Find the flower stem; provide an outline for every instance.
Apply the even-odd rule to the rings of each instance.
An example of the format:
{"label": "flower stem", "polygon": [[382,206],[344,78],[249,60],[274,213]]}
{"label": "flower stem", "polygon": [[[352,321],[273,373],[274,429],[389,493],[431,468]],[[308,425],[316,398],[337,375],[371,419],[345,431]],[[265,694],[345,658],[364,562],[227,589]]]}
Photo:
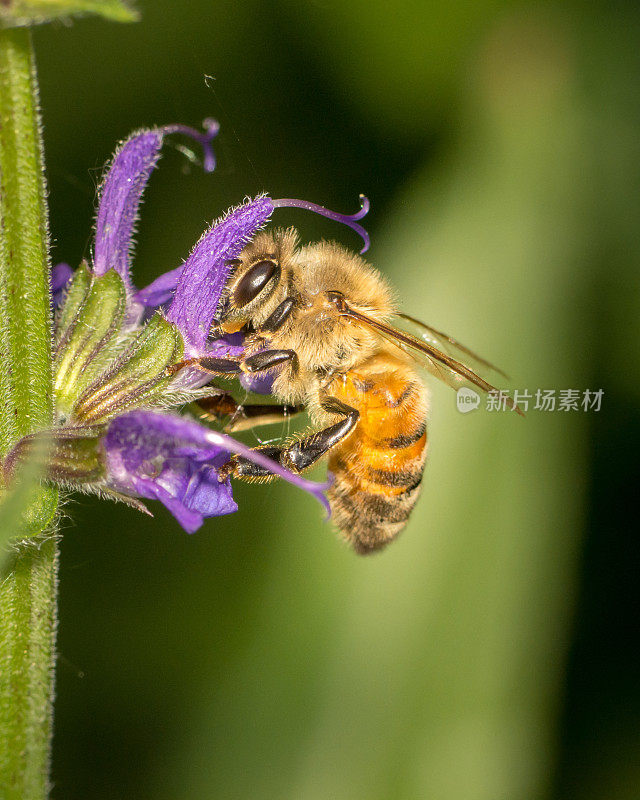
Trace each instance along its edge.
{"label": "flower stem", "polygon": [[[0,29],[0,458],[4,457],[17,440],[52,423],[51,379],[51,326],[47,212],[36,79],[30,32],[26,29]],[[20,519],[10,515],[13,538],[20,539],[0,575],[0,797],[5,799],[40,800],[47,796],[52,711],[58,551],[55,535],[49,528],[57,504],[54,491],[36,486],[26,493]],[[10,495],[10,489],[0,487],[0,501]],[[8,525],[6,513],[1,522]]]}
{"label": "flower stem", "polygon": [[7,29],[0,32],[0,254],[2,359],[0,365],[0,386],[4,407],[0,422],[0,445],[5,453],[21,437],[49,424],[51,420],[50,312],[49,301],[48,237],[41,141],[34,68],[29,30]]}
{"label": "flower stem", "polygon": [[0,796],[5,800],[41,800],[48,796],[53,689],[58,556],[56,537],[51,534],[47,540],[39,537],[21,542],[0,590],[2,609],[0,615]]}

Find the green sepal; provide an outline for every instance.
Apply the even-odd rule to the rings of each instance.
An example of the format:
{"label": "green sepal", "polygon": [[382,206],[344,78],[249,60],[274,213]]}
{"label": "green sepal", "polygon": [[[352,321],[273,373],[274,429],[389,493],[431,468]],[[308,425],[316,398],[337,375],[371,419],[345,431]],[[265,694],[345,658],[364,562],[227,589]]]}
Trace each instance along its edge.
{"label": "green sepal", "polygon": [[66,18],[76,15],[95,14],[107,19],[120,22],[135,22],[139,17],[138,13],[127,3],[120,0],[4,0],[0,6],[0,26],[5,27],[17,27],[44,23],[55,19]]}
{"label": "green sepal", "polygon": [[8,494],[29,483],[33,484],[40,479],[66,485],[82,485],[99,481],[104,477],[104,468],[100,443],[106,428],[99,425],[55,428],[25,437],[19,441],[8,456],[5,465],[10,475]]}
{"label": "green sepal", "polygon": [[84,485],[98,482],[104,477],[105,471],[100,443],[104,430],[93,427],[84,431],[76,428],[75,435],[67,437],[63,435],[64,430],[58,432],[53,438],[53,442],[47,459],[46,475],[48,479],[64,485]]}
{"label": "green sepal", "polygon": [[83,302],[59,342],[54,363],[54,393],[58,412],[64,415],[70,411],[77,399],[95,376],[96,372],[103,367],[104,350],[119,332],[123,321],[126,303],[126,291],[123,281],[115,270],[110,270],[101,276],[94,278]]}
{"label": "green sepal", "polygon": [[61,340],[72,323],[82,304],[86,300],[91,284],[92,275],[85,260],[78,268],[75,272],[71,280],[63,303],[58,314],[55,327],[56,330],[55,337],[57,343]]}
{"label": "green sepal", "polygon": [[174,376],[167,374],[167,367],[181,359],[184,348],[183,338],[176,326],[166,320],[161,313],[157,313],[147,324],[127,350],[121,355],[110,370],[98,378],[85,392],[73,410],[73,419],[84,424],[101,422],[127,410],[149,404],[160,396]]}

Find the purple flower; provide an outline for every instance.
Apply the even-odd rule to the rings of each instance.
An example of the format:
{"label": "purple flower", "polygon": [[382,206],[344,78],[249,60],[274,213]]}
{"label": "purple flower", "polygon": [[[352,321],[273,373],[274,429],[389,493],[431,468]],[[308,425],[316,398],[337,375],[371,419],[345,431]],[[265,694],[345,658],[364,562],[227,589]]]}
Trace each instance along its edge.
{"label": "purple flower", "polygon": [[204,148],[205,156],[204,166],[207,171],[212,171],[216,165],[210,143],[220,129],[216,121],[206,120],[204,134],[185,126],[175,125],[140,131],[131,135],[116,152],[104,178],[99,194],[94,251],[93,270],[96,275],[101,275],[110,269],[115,269],[124,281],[129,293],[134,291],[130,273],[132,241],[143,191],[156,164],[165,135],[173,133],[183,133],[200,142]]}
{"label": "purple flower", "polygon": [[112,420],[102,441],[102,445],[107,475],[107,485],[111,490],[132,496],[160,500],[188,533],[192,533],[201,526],[205,518],[234,512],[238,508],[232,497],[229,479],[220,480],[218,471],[233,453],[241,455],[268,469],[296,486],[310,492],[329,510],[328,502],[324,494],[329,484],[318,484],[291,473],[275,462],[225,435],[209,429],[191,420],[164,413],[145,411],[133,411]]}
{"label": "purple flower", "polygon": [[272,200],[264,194],[231,209],[202,235],[184,264],[164,273],[142,290],[136,290],[131,280],[130,267],[133,235],[143,191],[156,164],[165,134],[184,133],[201,143],[205,152],[204,167],[210,172],[216,164],[210,142],[218,131],[218,123],[205,119],[205,134],[179,124],[137,132],[124,142],[116,153],[107,171],[101,188],[97,215],[93,270],[97,276],[115,268],[125,283],[129,302],[128,320],[133,321],[139,319],[144,308],[155,308],[169,304],[167,318],[179,328],[185,340],[185,355],[189,358],[212,352],[230,355],[240,353],[208,342],[208,337],[221,294],[229,273],[227,262],[237,257],[244,247],[269,220],[275,208],[290,207],[307,209],[348,225],[363,237],[366,251],[369,243],[368,233],[356,222],[368,213],[369,201],[364,195],[360,196],[361,210],[354,215],[342,215],[310,202],[291,199]]}
{"label": "purple flower", "polygon": [[52,268],[50,281],[51,289],[51,301],[54,308],[59,307],[63,301],[68,283],[74,273],[69,264],[62,262],[56,265]]}

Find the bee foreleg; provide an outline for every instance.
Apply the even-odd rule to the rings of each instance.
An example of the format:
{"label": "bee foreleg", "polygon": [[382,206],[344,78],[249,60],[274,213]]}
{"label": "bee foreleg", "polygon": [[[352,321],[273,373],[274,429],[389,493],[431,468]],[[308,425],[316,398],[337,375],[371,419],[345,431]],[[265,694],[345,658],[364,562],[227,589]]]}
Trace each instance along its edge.
{"label": "bee foreleg", "polygon": [[236,360],[207,356],[184,360],[168,367],[167,372],[172,375],[186,367],[191,367],[214,375],[247,373],[251,374],[268,370],[289,360],[296,371],[298,364],[297,354],[292,350],[277,350],[273,349],[261,351],[244,359]]}
{"label": "bee foreleg", "polygon": [[259,333],[272,333],[278,330],[286,321],[290,316],[296,305],[294,298],[287,296],[276,308],[260,327]]}
{"label": "bee foreleg", "polygon": [[249,373],[254,373],[264,371],[289,361],[295,370],[297,370],[298,360],[295,351],[286,349],[280,350],[272,349],[274,350],[263,350],[245,359],[241,363],[241,371]]}
{"label": "bee foreleg", "polygon": [[[314,464],[350,433],[358,422],[360,412],[329,396],[323,400],[322,407],[327,411],[343,415],[343,419],[284,448],[271,447],[257,448],[260,452],[294,472],[301,472]],[[223,469],[224,473],[240,479],[267,478],[273,476],[268,470],[241,457],[234,456]]]}

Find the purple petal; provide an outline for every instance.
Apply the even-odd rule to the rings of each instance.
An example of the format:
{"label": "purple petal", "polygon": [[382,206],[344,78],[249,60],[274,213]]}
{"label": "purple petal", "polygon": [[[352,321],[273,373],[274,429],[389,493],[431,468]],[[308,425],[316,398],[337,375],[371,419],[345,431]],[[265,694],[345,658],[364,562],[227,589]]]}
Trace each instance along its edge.
{"label": "purple petal", "polygon": [[180,125],[172,125],[150,130],[144,130],[131,135],[116,152],[104,178],[100,193],[97,217],[94,256],[94,271],[98,276],[113,268],[121,275],[128,289],[132,290],[130,274],[130,260],[133,235],[143,191],[156,164],[165,134],[182,133],[198,141],[204,149],[204,169],[210,172],[216,165],[211,143],[220,128],[214,120],[205,120],[205,133]]}
{"label": "purple petal", "polygon": [[173,416],[149,412],[134,412],[117,418],[110,424],[103,442],[109,486],[118,491],[162,502],[187,532],[192,533],[202,525],[204,518],[233,512],[238,509],[232,497],[230,481],[220,482],[216,470],[228,460],[228,452],[217,445],[209,443],[192,434],[200,425]]}
{"label": "purple petal", "polygon": [[64,297],[68,283],[73,275],[73,271],[69,264],[64,262],[60,262],[52,268],[50,280],[52,304],[55,309],[60,306]]}
{"label": "purple petal", "polygon": [[260,196],[231,210],[203,234],[185,263],[178,281],[174,297],[167,313],[167,319],[177,325],[185,339],[185,358],[207,352],[207,340],[225,282],[229,273],[228,261],[237,257],[254,235],[269,219],[273,210],[272,200],[265,196]]}
{"label": "purple petal", "polygon": [[228,436],[211,430],[193,421],[168,414],[146,411],[134,411],[116,418],[110,424],[102,443],[109,487],[122,493],[158,500],[164,504],[187,532],[194,532],[206,518],[232,512],[238,509],[232,498],[230,481],[219,481],[218,470],[227,461],[230,453],[239,454],[268,469],[296,486],[312,493],[328,510],[328,502],[324,494],[329,485],[312,482],[290,472],[278,464]]}
{"label": "purple petal", "polygon": [[244,336],[241,332],[226,335],[214,340],[207,348],[207,354],[216,357],[241,357],[245,355]]}
{"label": "purple petal", "polygon": [[278,373],[270,370],[265,372],[252,374],[246,373],[241,374],[239,379],[240,383],[246,390],[259,394],[268,395],[272,393],[273,383]]}
{"label": "purple petal", "polygon": [[146,287],[135,293],[134,297],[135,301],[149,308],[156,308],[169,302],[173,297],[180,276],[185,266],[181,266],[163,274]]}
{"label": "purple petal", "polygon": [[[196,465],[185,459],[169,461],[161,474],[153,479],[141,478],[135,480],[135,490],[137,494],[148,499],[156,499],[163,503],[187,533],[193,533],[201,526],[206,518],[234,513],[238,507],[232,497],[230,481],[219,482],[216,467],[204,465]],[[224,459],[228,459],[226,453]]]}
{"label": "purple petal", "polygon": [[100,276],[112,268],[118,272],[130,290],[130,255],[133,234],[143,190],[157,161],[163,138],[162,132],[156,129],[133,134],[117,151],[107,172],[101,190],[97,216],[94,259],[94,273]]}

